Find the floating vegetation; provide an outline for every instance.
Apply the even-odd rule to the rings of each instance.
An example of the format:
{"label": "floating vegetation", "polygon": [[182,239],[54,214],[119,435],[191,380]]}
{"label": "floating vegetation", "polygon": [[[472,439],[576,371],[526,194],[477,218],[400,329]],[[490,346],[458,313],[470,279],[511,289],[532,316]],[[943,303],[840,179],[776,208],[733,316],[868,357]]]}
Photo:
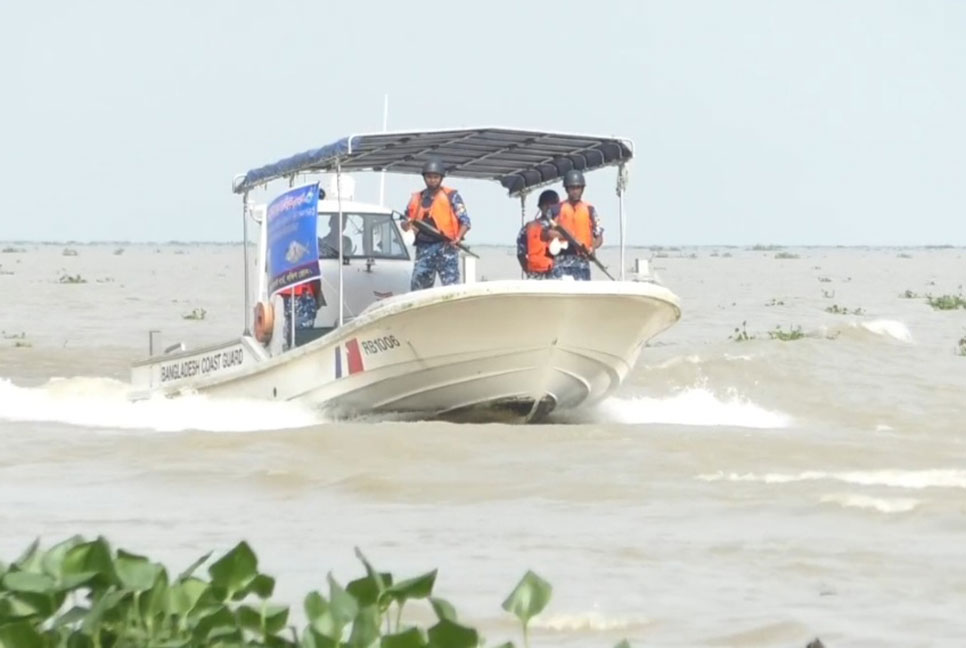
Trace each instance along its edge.
{"label": "floating vegetation", "polygon": [[17,340],[14,345],[15,348],[31,348],[32,344],[28,341],[21,340]]}
{"label": "floating vegetation", "polygon": [[754,244],[749,250],[756,251],[775,251],[783,249],[783,246],[771,244],[766,245],[762,244]]}
{"label": "floating vegetation", "polygon": [[61,275],[58,280],[58,283],[65,284],[84,284],[88,281],[79,274],[76,275]]}
{"label": "floating vegetation", "polygon": [[832,314],[853,315],[859,316],[864,314],[863,308],[856,308],[851,310],[846,307],[841,307],[836,304],[832,304],[834,305],[825,308],[825,311]]}
{"label": "floating vegetation", "polygon": [[724,258],[730,258],[733,256],[731,252],[726,252],[721,255]]}
{"label": "floating vegetation", "polygon": [[899,295],[900,298],[909,299],[919,299],[920,295],[908,289]]}
{"label": "floating vegetation", "polygon": [[0,253],[8,254],[17,253],[23,253],[27,251],[24,248],[20,248],[12,246],[8,246],[0,250]]}
{"label": "floating vegetation", "polygon": [[821,283],[831,283],[832,279],[826,276],[822,276],[817,279]]}
{"label": "floating vegetation", "polygon": [[782,329],[781,325],[777,325],[775,329],[768,332],[770,339],[784,341],[793,341],[806,337],[800,326],[791,327],[786,331]]}
{"label": "floating vegetation", "polygon": [[655,258],[669,258],[669,254],[662,252],[660,252],[655,254]]}
{"label": "floating vegetation", "polygon": [[[44,551],[36,540],[20,558],[0,570],[0,602],[0,645],[22,648],[118,646],[313,648],[344,646],[348,648],[477,648],[485,643],[477,630],[460,621],[454,605],[434,594],[437,569],[405,580],[376,568],[356,549],[365,574],[343,586],[329,573],[322,589],[308,592],[303,599],[305,626],[300,630],[290,623],[290,607],[271,601],[277,580],[259,570],[257,554],[243,541],[211,563],[210,552],[179,573],[169,573],[166,566],[120,548],[115,551],[103,537],[89,541],[77,535]],[[529,647],[529,622],[544,610],[552,598],[552,585],[529,570],[501,605],[521,622],[523,645]],[[419,603],[426,611],[424,625],[412,625],[401,616],[406,605]],[[207,576],[196,573],[207,563]],[[616,645],[629,648],[626,639]],[[514,645],[507,641],[500,648]]]}
{"label": "floating vegetation", "polygon": [[5,331],[0,331],[0,335],[3,339],[8,340],[22,340],[26,338],[25,332],[15,333],[8,333]]}
{"label": "floating vegetation", "polygon": [[962,294],[954,295],[945,294],[937,297],[934,297],[930,295],[926,295],[927,301],[932,308],[938,310],[955,310],[961,308],[966,309],[966,300]]}
{"label": "floating vegetation", "polygon": [[103,277],[105,278],[98,279],[97,278],[96,283],[114,283],[115,279],[112,277]]}
{"label": "floating vegetation", "polygon": [[794,253],[784,252],[779,252],[774,255],[774,259],[799,259],[800,255]]}
{"label": "floating vegetation", "polygon": [[755,335],[749,335],[746,329],[746,321],[743,321],[740,328],[736,327],[733,334],[729,336],[729,339],[736,342],[740,342],[749,341],[755,339]]}
{"label": "floating vegetation", "polygon": [[710,257],[719,257],[720,255],[718,251],[713,251],[710,255]]}
{"label": "floating vegetation", "polygon": [[182,318],[186,320],[204,320],[206,316],[207,311],[203,308],[194,308],[190,313],[182,315]]}
{"label": "floating vegetation", "polygon": [[121,255],[124,253],[125,249],[123,248],[118,248],[114,250],[113,254],[117,256],[117,255]]}
{"label": "floating vegetation", "polygon": [[824,298],[834,298],[835,294],[834,290],[828,291],[830,290],[824,290],[823,288],[822,293]]}
{"label": "floating vegetation", "polygon": [[777,298],[772,298],[770,301],[763,305],[767,306],[765,307],[784,306],[785,302],[781,300],[775,299]]}
{"label": "floating vegetation", "polygon": [[911,254],[905,253],[899,253],[898,255],[897,253],[897,258],[909,259],[913,258]]}
{"label": "floating vegetation", "polygon": [[9,270],[5,270],[2,268],[2,264],[0,264],[0,275],[13,275],[14,273],[15,272]]}
{"label": "floating vegetation", "polygon": [[966,356],[966,336],[963,336],[958,342],[958,347],[957,352],[959,356]]}
{"label": "floating vegetation", "polygon": [[62,256],[78,256],[78,251],[72,248],[64,248],[62,252]]}
{"label": "floating vegetation", "polygon": [[690,253],[688,256],[689,259],[697,259],[698,257],[697,253]]}

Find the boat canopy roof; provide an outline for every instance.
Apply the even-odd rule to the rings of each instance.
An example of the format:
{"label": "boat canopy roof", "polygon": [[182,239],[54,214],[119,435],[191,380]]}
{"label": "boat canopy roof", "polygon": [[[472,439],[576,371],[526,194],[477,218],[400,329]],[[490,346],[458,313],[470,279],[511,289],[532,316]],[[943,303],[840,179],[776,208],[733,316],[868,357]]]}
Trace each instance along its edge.
{"label": "boat canopy roof", "polygon": [[633,157],[633,144],[629,139],[490,127],[449,130],[390,132],[352,135],[316,149],[310,150],[249,171],[234,180],[233,191],[241,194],[270,181],[306,172],[333,172],[338,167],[343,171],[379,171],[420,174],[424,163],[430,159],[440,159],[447,169],[448,176],[499,181],[511,195],[519,195],[539,186],[555,182],[572,169],[589,171],[626,162]]}

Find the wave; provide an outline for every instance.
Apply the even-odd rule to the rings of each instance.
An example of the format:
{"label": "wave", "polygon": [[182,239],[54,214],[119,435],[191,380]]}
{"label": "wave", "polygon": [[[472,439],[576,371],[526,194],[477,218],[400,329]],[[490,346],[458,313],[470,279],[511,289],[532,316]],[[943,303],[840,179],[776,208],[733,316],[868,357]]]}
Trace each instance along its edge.
{"label": "wave", "polygon": [[623,630],[649,624],[651,620],[644,618],[634,618],[626,617],[609,618],[596,611],[568,614],[558,614],[550,616],[537,616],[531,622],[531,627],[560,632],[571,632],[592,630],[597,631]]}
{"label": "wave", "polygon": [[629,424],[658,423],[698,426],[725,426],[755,428],[784,428],[791,424],[792,418],[781,412],[767,410],[735,393],[722,400],[707,388],[698,387],[686,389],[666,398],[645,397],[629,398],[611,397],[596,407],[593,413],[593,421]]}
{"label": "wave", "polygon": [[872,497],[867,495],[842,493],[825,495],[821,498],[821,502],[838,504],[844,508],[851,508],[870,509],[882,513],[902,513],[912,511],[920,504],[920,500],[909,498],[886,498]]}
{"label": "wave", "polygon": [[737,482],[753,482],[769,484],[783,484],[808,481],[835,481],[864,486],[883,486],[916,490],[931,488],[955,488],[966,489],[966,470],[948,469],[927,469],[925,470],[886,470],[837,472],[815,471],[807,471],[796,473],[726,473],[721,471],[714,473],[698,475],[697,479],[710,482],[724,481]]}
{"label": "wave", "polygon": [[880,319],[861,322],[855,325],[877,335],[888,337],[904,342],[913,342],[911,333],[908,328],[902,321]]}
{"label": "wave", "polygon": [[106,378],[79,377],[64,379],[53,379],[40,387],[22,387],[0,377],[0,420],[11,421],[57,423],[86,427],[172,432],[186,430],[200,430],[220,432],[238,432],[305,427],[324,422],[317,411],[295,403],[233,398],[217,398],[196,394],[188,394],[172,398],[160,396],[135,402],[128,399],[130,384]]}

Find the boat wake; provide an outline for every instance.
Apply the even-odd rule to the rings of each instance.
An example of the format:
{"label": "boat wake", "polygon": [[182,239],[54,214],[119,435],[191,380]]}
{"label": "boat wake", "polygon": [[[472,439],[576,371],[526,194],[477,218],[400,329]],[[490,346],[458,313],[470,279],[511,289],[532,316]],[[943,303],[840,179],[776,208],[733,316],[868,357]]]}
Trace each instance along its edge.
{"label": "boat wake", "polygon": [[710,390],[702,387],[692,387],[665,398],[639,397],[622,398],[611,397],[586,414],[575,412],[560,415],[571,422],[595,422],[629,424],[659,423],[698,426],[721,426],[755,428],[784,428],[792,423],[791,417],[781,412],[767,410],[734,392],[722,400]]}
{"label": "boat wake", "polygon": [[150,430],[168,432],[199,430],[218,432],[243,432],[304,427],[326,422],[317,411],[289,402],[273,402],[250,399],[217,399],[202,395],[186,395],[175,398],[158,397],[135,402],[128,400],[129,384],[107,378],[78,377],[63,379],[52,379],[40,387],[22,387],[0,377],[0,421],[59,423],[85,427],[131,430]]}
{"label": "boat wake", "polygon": [[831,481],[863,486],[882,486],[915,490],[930,488],[949,488],[966,489],[966,470],[951,469],[846,471],[842,472],[806,471],[795,473],[749,473],[721,472],[699,475],[697,479],[710,482],[724,481],[735,482],[753,482],[769,484],[783,484],[812,481]]}

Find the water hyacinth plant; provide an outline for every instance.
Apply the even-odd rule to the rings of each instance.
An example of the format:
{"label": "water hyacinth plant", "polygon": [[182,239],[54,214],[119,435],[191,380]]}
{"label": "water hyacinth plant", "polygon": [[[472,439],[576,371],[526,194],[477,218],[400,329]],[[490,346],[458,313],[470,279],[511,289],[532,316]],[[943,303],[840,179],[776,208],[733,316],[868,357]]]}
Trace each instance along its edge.
{"label": "water hyacinth plant", "polygon": [[854,315],[863,315],[864,313],[863,309],[859,307],[850,310],[850,309],[846,307],[841,307],[834,303],[832,306],[824,308],[827,313],[847,315],[851,314]]}
{"label": "water hyacinth plant", "polygon": [[205,319],[207,311],[203,308],[195,308],[189,313],[182,315],[182,319],[189,320],[196,320],[200,321]]}
{"label": "water hyacinth plant", "polygon": [[775,329],[768,332],[770,339],[776,339],[782,341],[793,341],[806,337],[800,326],[789,327],[788,332],[782,329],[781,325],[777,325]]}
{"label": "water hyacinth plant", "polygon": [[932,308],[936,310],[955,310],[961,308],[966,309],[966,299],[962,294],[954,295],[945,294],[937,297],[929,295],[926,296],[927,301]]}
{"label": "water hyacinth plant", "polygon": [[[257,556],[247,543],[241,542],[207,567],[208,579],[195,573],[211,558],[208,553],[175,576],[162,565],[121,549],[114,550],[103,537],[92,541],[76,536],[43,551],[36,540],[23,555],[8,566],[0,563],[0,648],[205,648],[210,647],[287,648],[477,648],[486,644],[475,629],[460,622],[451,603],[432,595],[437,571],[402,580],[374,568],[357,548],[356,553],[366,573],[343,587],[330,573],[326,579],[327,595],[315,590],[304,597],[305,626],[300,631],[289,621],[290,607],[271,602],[276,580],[259,571]],[[528,623],[550,603],[551,585],[529,570],[502,605],[522,622],[524,646],[529,646]],[[403,624],[401,611],[408,602],[422,600],[433,612],[436,620],[428,627]],[[504,642],[499,648],[512,648],[513,642]],[[630,647],[625,640],[617,645]]]}

